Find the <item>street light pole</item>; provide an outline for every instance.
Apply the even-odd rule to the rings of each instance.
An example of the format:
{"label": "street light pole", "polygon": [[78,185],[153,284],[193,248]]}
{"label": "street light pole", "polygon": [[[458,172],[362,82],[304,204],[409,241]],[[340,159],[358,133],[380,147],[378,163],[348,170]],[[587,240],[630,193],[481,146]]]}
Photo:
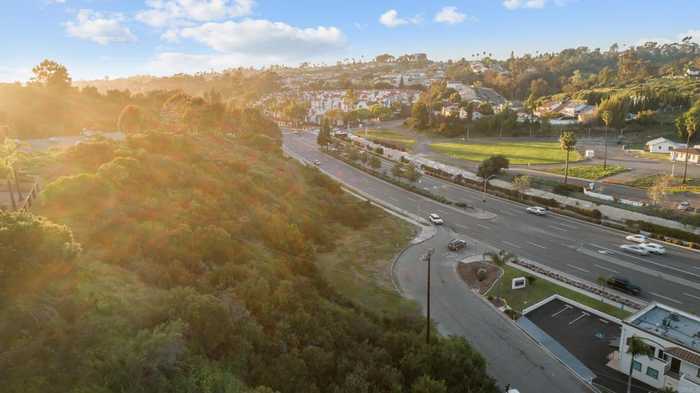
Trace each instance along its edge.
{"label": "street light pole", "polygon": [[426,308],[427,312],[426,327],[426,344],[430,346],[430,337],[431,315],[430,309],[431,281],[431,260],[434,249],[430,249],[426,255],[425,255],[424,259],[427,263],[427,295]]}

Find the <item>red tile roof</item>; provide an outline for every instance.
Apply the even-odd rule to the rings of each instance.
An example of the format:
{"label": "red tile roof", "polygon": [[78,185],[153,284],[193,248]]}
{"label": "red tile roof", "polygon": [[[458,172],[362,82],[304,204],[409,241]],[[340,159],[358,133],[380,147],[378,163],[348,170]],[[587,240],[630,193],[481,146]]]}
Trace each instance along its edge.
{"label": "red tile roof", "polygon": [[665,349],[666,353],[681,360],[689,362],[695,365],[700,366],[700,355],[678,347],[670,347]]}

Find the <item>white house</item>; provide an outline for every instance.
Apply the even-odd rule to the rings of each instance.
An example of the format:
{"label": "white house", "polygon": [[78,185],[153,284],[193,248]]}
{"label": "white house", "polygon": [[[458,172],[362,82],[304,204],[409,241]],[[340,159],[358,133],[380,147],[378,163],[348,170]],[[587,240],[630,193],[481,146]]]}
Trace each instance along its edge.
{"label": "white house", "polygon": [[700,317],[657,303],[653,302],[644,309],[622,321],[622,327],[618,355],[619,363],[613,365],[626,375],[629,371],[632,358],[627,352],[629,339],[636,336],[653,349],[653,356],[636,356],[632,365],[634,378],[658,389],[670,387],[681,393],[695,393],[700,392]]}
{"label": "white house", "polygon": [[686,155],[688,155],[688,162],[697,164],[700,163],[700,149],[696,147],[692,148],[681,148],[671,151],[671,161],[685,162],[686,158]]}
{"label": "white house", "polygon": [[646,142],[645,146],[645,150],[649,152],[656,153],[668,153],[674,150],[685,147],[685,144],[677,143],[662,137],[660,137]]}
{"label": "white house", "polygon": [[700,69],[690,68],[686,71],[687,76],[692,77],[700,77]]}

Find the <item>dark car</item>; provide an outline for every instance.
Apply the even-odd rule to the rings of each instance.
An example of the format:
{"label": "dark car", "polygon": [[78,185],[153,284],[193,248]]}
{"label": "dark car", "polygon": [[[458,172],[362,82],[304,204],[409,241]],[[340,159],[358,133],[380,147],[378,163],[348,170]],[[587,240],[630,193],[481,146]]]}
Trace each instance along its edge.
{"label": "dark car", "polygon": [[619,277],[612,277],[607,280],[608,287],[627,293],[634,296],[639,296],[641,293],[641,288],[637,286],[630,283],[627,279]]}
{"label": "dark car", "polygon": [[448,244],[448,249],[452,251],[458,251],[466,247],[467,246],[467,242],[463,240],[459,239],[452,239]]}

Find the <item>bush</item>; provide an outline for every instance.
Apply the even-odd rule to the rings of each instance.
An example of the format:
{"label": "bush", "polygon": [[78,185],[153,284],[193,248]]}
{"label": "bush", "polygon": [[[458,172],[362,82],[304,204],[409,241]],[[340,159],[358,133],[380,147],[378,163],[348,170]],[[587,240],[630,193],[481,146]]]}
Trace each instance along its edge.
{"label": "bush", "polygon": [[480,280],[480,282],[485,280],[487,276],[487,272],[485,268],[479,268],[476,273],[476,277],[479,282]]}
{"label": "bush", "polygon": [[[699,235],[678,229],[667,227],[643,221],[638,221],[628,220],[627,225],[632,231],[639,230],[650,232],[658,237],[668,237],[692,243],[700,243],[700,235]],[[687,245],[694,248],[696,245],[691,245]]]}
{"label": "bush", "polygon": [[561,183],[553,187],[552,192],[556,194],[568,196],[572,193],[579,192],[583,192],[583,187],[578,185],[570,184],[565,184]]}

